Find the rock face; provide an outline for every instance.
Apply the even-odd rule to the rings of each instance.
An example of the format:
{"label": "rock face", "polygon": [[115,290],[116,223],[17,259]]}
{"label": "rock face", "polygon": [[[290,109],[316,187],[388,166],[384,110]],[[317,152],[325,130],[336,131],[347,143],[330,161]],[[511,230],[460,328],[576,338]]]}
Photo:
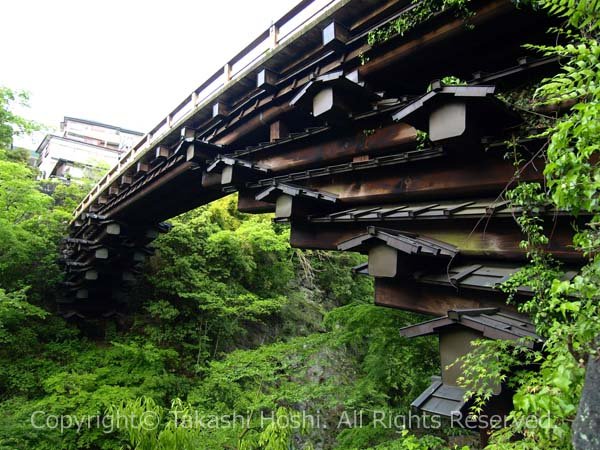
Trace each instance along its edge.
{"label": "rock face", "polygon": [[573,427],[573,445],[576,450],[600,450],[600,359],[595,355],[591,355],[587,365],[586,377],[578,412]]}

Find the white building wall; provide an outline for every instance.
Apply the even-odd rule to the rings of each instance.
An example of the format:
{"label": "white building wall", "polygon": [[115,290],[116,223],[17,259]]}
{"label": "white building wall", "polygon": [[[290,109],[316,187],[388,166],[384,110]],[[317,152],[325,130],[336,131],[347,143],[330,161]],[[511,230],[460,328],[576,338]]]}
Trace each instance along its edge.
{"label": "white building wall", "polygon": [[[92,166],[99,167],[106,166],[107,170],[118,162],[119,156],[119,152],[113,149],[97,147],[88,145],[79,142],[62,140],[60,137],[50,136],[45,147],[42,149],[38,166],[41,178],[49,178],[57,168],[57,164],[62,160],[71,162],[75,166]],[[83,170],[72,168],[69,172],[70,176],[74,178],[80,178],[83,174]]]}
{"label": "white building wall", "polygon": [[141,137],[136,134],[128,133],[119,129],[90,124],[67,119],[62,124],[62,128],[63,136],[77,140],[81,140],[96,145],[106,147],[110,147],[115,149],[124,150],[131,148]]}

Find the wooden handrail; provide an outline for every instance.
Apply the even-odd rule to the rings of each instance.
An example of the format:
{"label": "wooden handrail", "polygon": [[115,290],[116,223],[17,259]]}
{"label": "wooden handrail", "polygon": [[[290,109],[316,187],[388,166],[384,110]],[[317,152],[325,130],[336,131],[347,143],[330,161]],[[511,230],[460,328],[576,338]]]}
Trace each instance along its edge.
{"label": "wooden handrail", "polygon": [[[265,53],[270,49],[294,35],[298,29],[314,19],[328,9],[335,3],[342,0],[302,0],[268,28],[260,34],[249,44],[226,62],[225,67],[230,69],[228,73],[231,79],[245,72],[259,60],[263,58]],[[174,125],[172,118],[185,108],[190,108],[191,113],[201,108],[202,102],[209,98],[216,92],[224,87],[230,81],[223,76],[225,72],[222,65],[221,68],[212,75],[186,97],[166,116],[125,153],[121,157],[118,163],[103,177],[86,197],[78,206],[74,212],[75,218],[88,207],[98,194],[114,180],[117,176],[111,176],[117,168],[116,175],[120,174],[122,168],[129,165],[137,156],[152,147],[154,142],[164,136],[165,132],[159,133],[166,125],[168,132]],[[278,35],[280,28],[290,23],[313,5],[320,2],[325,3],[308,17],[281,36]],[[239,68],[233,70],[234,64],[240,61],[245,57],[267,43],[264,50],[256,55],[253,59]],[[211,86],[222,77],[225,78],[216,86]],[[277,33],[273,38],[272,33]]]}

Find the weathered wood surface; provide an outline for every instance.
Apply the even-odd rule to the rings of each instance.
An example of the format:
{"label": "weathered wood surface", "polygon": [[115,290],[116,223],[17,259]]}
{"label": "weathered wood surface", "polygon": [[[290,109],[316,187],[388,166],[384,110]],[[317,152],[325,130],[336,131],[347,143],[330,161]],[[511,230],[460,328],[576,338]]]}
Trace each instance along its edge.
{"label": "weathered wood surface", "polygon": [[515,306],[506,304],[506,296],[499,292],[498,294],[486,293],[474,290],[470,292],[463,291],[459,293],[451,288],[443,287],[420,285],[413,281],[404,279],[375,278],[375,305],[409,311],[421,314],[436,316],[443,316],[450,310],[454,309],[497,308],[502,311],[517,313]]}
{"label": "weathered wood surface", "polygon": [[[381,226],[423,235],[458,247],[462,255],[472,257],[487,257],[522,260],[526,258],[526,253],[520,246],[523,236],[518,227],[511,219],[489,219],[483,217],[481,221],[425,221],[384,222]],[[292,223],[290,242],[293,247],[314,249],[335,250],[339,243],[364,232],[369,223],[359,223],[329,224]],[[546,227],[551,233],[548,248],[555,255],[566,261],[581,261],[581,254],[572,248],[573,231],[568,220],[560,219],[557,226],[550,219]]]}

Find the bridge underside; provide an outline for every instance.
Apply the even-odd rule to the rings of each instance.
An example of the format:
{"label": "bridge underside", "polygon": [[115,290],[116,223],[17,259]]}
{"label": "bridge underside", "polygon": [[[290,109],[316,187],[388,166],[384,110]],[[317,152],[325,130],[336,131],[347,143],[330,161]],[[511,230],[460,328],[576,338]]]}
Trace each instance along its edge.
{"label": "bridge underside", "polygon": [[[519,211],[503,201],[503,193],[516,182],[514,165],[504,157],[507,139],[516,139],[523,154],[533,159],[519,174],[519,181],[543,181],[544,160],[536,157],[544,141],[529,138],[525,113],[511,109],[497,96],[519,90],[557,70],[557,60],[526,53],[521,44],[550,42],[548,18],[530,11],[516,9],[509,0],[475,1],[468,27],[450,11],[441,13],[403,35],[372,46],[366,41],[369,32],[406,12],[409,2],[393,0],[386,2],[349,0],[323,11],[314,22],[233,77],[204,102],[191,95],[193,109],[186,115],[171,114],[165,119],[166,132],[149,134],[141,147],[128,154],[94,189],[78,209],[63,249],[68,294],[62,307],[67,314],[101,314],[122,308],[128,284],[132,283],[152,250],[151,241],[170,228],[164,220],[237,191],[240,211],[251,213],[275,212],[275,220],[290,223],[293,247],[358,251],[369,255],[369,264],[357,271],[376,277],[376,304],[442,316],[451,308],[493,306],[513,312],[495,287],[522,266],[526,257],[518,242],[523,238],[513,219]],[[582,257],[569,247],[572,235],[570,219],[555,211],[539,211],[552,235],[548,248],[560,259],[576,268]],[[452,87],[436,81],[451,74],[466,81],[464,85]],[[429,133],[424,144],[417,131]]]}

